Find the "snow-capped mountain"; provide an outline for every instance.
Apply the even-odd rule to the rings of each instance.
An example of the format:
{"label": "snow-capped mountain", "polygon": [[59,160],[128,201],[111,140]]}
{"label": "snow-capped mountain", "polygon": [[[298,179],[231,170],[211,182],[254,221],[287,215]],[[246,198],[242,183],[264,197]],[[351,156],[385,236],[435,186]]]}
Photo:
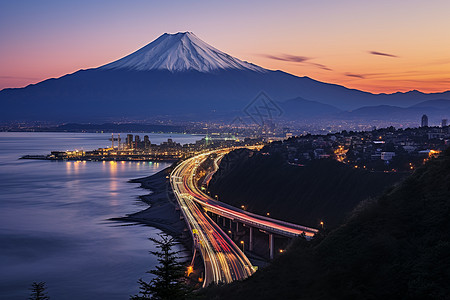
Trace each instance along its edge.
{"label": "snow-capped mountain", "polygon": [[[363,106],[394,105],[405,107],[425,100],[450,99],[450,92],[431,94],[416,92],[377,95],[332,84],[320,82],[307,77],[299,77],[280,71],[272,71],[237,59],[209,45],[190,32],[171,34],[164,34],[154,41],[128,56],[98,68],[83,70],[54,79],[50,79],[22,88],[0,90],[0,121],[17,120],[34,120],[68,122],[128,119],[171,118],[197,120],[216,120],[220,117],[226,116],[232,119],[242,113],[244,108],[251,104],[258,94],[263,91],[280,104],[286,118],[313,118],[316,113],[355,109]],[[298,99],[283,103],[286,99]]]}
{"label": "snow-capped mountain", "polygon": [[179,72],[193,70],[201,72],[211,72],[222,69],[249,70],[259,72],[266,72],[267,70],[253,64],[240,60],[225,53],[215,48],[201,40],[193,32],[181,32],[173,34],[165,33],[154,41],[150,43],[133,53],[123,58],[103,66],[99,69],[125,69],[142,71],[157,70],[168,70],[172,72]]}

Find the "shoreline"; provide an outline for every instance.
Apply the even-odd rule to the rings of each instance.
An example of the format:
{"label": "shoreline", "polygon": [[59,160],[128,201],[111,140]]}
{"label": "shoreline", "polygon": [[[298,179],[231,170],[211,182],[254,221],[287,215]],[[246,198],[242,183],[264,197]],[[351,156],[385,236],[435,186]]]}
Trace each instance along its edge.
{"label": "shoreline", "polygon": [[[172,158],[157,158],[153,157],[150,159],[143,156],[139,156],[139,155],[135,158],[130,159],[130,155],[122,156],[111,156],[107,157],[103,156],[94,156],[84,157],[86,156],[66,158],[60,157],[51,157],[48,155],[24,155],[18,159],[31,160],[37,160],[60,161],[114,161],[137,162],[161,162],[174,163],[179,160]],[[146,176],[145,178],[135,179],[138,180],[147,178]],[[150,177],[154,175],[148,176]]]}
{"label": "shoreline", "polygon": [[160,230],[178,240],[187,250],[192,246],[192,241],[187,233],[187,228],[184,220],[180,218],[180,214],[177,203],[173,195],[168,177],[172,169],[172,165],[150,176],[146,177],[128,180],[131,183],[141,183],[140,188],[152,191],[150,194],[139,196],[141,201],[149,205],[149,207],[135,213],[128,214],[122,217],[111,218],[108,220],[116,221],[137,223],[150,226]]}

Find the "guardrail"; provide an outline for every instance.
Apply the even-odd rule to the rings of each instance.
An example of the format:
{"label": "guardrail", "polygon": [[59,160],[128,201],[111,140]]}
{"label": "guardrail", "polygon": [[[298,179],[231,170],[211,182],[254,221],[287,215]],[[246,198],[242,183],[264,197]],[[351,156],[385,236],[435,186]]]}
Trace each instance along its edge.
{"label": "guardrail", "polygon": [[[294,237],[300,236],[301,234],[292,233],[292,232],[280,229],[275,228],[267,225],[252,221],[221,210],[214,206],[212,206],[202,201],[195,198],[190,195],[188,195],[190,198],[192,200],[207,208],[207,210],[227,218],[230,219],[241,222],[241,223],[251,225],[258,228],[263,229],[269,232],[275,233],[283,236]],[[315,234],[319,230],[312,229],[299,225],[293,228],[305,232],[309,232]],[[276,220],[280,222],[274,222],[274,218],[267,220],[284,226],[287,226],[284,224],[290,225],[292,224],[287,222]],[[296,225],[295,223],[291,225]]]}

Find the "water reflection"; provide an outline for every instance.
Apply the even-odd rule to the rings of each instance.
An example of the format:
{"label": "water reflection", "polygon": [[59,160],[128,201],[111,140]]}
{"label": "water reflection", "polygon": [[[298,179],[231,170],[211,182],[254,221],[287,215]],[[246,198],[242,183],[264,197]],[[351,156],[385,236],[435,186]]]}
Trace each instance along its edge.
{"label": "water reflection", "polygon": [[[95,162],[60,162],[17,160],[18,155],[35,154],[46,154],[52,150],[81,149],[92,149],[108,144],[107,135],[60,133],[56,134],[42,133],[0,133],[0,245],[0,299],[26,299],[29,293],[28,288],[33,281],[46,281],[52,299],[125,299],[137,292],[136,280],[141,277],[155,264],[155,259],[147,251],[154,250],[153,245],[147,238],[155,235],[158,231],[149,227],[133,226],[118,226],[105,220],[137,211],[143,208],[136,204],[136,196],[148,193],[134,183],[128,183],[129,179],[147,176],[160,170],[169,164],[123,162],[117,163]],[[159,140],[166,140],[168,136],[159,136]]]}

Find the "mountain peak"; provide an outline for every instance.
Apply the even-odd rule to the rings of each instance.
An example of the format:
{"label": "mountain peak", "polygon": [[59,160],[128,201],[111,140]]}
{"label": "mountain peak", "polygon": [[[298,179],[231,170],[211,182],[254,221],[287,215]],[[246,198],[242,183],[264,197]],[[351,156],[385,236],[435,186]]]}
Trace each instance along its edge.
{"label": "mountain peak", "polygon": [[141,48],[135,52],[123,58],[100,67],[102,69],[123,69],[143,71],[154,70],[168,70],[172,72],[180,72],[193,70],[201,72],[212,72],[223,69],[227,69],[246,70],[260,72],[266,72],[265,69],[250,63],[242,61],[219,50],[206,43],[199,38],[192,32],[179,32],[173,34],[165,33],[152,42]]}

